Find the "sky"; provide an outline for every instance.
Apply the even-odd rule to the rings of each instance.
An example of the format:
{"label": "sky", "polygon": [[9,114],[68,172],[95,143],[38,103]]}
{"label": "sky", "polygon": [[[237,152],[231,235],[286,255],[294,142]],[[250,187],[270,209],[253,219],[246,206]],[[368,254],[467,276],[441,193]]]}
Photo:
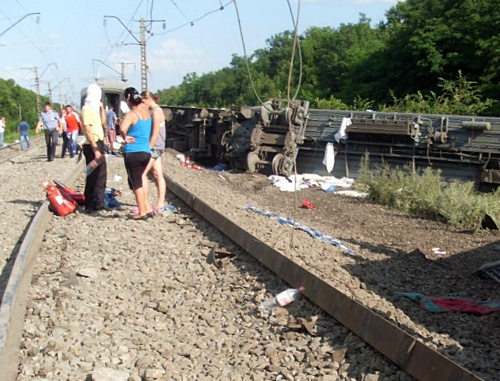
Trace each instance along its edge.
{"label": "sky", "polygon": [[146,28],[146,61],[148,68],[148,90],[155,91],[181,84],[186,74],[195,72],[199,75],[219,70],[230,65],[233,54],[240,56],[251,55],[255,50],[267,47],[266,40],[275,35],[294,28],[290,8],[298,24],[299,34],[314,26],[338,28],[342,24],[357,23],[362,13],[371,20],[373,25],[386,20],[385,14],[398,0],[166,0],[88,0],[84,1],[38,0],[0,0],[0,78],[13,80],[21,86],[36,91],[34,73],[38,72],[40,80],[40,95],[51,95],[53,101],[65,104],[76,104],[80,97],[80,91],[98,78],[119,79],[123,76],[131,86],[141,90],[140,18],[144,19]]}

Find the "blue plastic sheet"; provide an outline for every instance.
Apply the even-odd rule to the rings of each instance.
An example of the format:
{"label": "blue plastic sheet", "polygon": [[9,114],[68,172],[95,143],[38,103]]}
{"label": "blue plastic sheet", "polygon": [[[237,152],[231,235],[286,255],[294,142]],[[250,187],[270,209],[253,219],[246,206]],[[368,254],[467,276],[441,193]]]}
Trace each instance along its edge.
{"label": "blue plastic sheet", "polygon": [[251,205],[247,205],[244,209],[265,215],[266,217],[276,219],[280,224],[285,225],[290,225],[296,228],[304,231],[313,237],[318,239],[325,243],[329,243],[342,249],[347,251],[348,253],[352,255],[354,254],[354,250],[348,247],[340,241],[330,236],[324,234],[316,229],[308,227],[301,223],[295,221],[289,217],[283,217],[279,215]]}
{"label": "blue plastic sheet", "polygon": [[116,195],[120,192],[113,188],[111,189],[106,189],[105,192],[105,206],[111,208],[118,208],[122,204],[116,199]]}

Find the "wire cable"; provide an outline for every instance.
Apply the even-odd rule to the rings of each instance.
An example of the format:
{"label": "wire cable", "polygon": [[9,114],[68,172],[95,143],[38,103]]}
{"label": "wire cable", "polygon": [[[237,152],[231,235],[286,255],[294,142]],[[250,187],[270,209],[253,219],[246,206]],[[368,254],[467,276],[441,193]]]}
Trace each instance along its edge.
{"label": "wire cable", "polygon": [[193,25],[193,21],[189,19],[186,15],[179,7],[175,1],[176,0],[171,0],[171,2],[183,17],[192,25]]}
{"label": "wire cable", "polygon": [[149,14],[149,18],[151,21],[149,23],[149,28],[146,29],[146,30],[147,33],[151,33],[153,22],[152,23],[153,16],[154,0],[151,0],[151,2]]}
{"label": "wire cable", "polygon": [[[297,40],[298,22],[295,21],[291,8],[290,0],[286,0],[289,7],[290,11],[292,15],[292,21],[294,25],[294,39],[292,47],[292,52],[290,62],[289,72],[287,86],[287,99],[290,104],[291,100],[291,83],[293,71],[293,67],[295,56],[295,52],[297,44]],[[298,8],[300,11],[300,0],[298,0]]]}
{"label": "wire cable", "polygon": [[233,0],[234,5],[236,13],[237,19],[243,51],[244,53],[244,57],[251,86],[252,89],[256,97],[260,103],[263,107],[270,111],[272,111],[273,110],[269,109],[267,105],[266,106],[257,92],[251,73],[248,56],[247,54],[245,41],[242,28],[241,21],[237,4],[237,0]]}
{"label": "wire cable", "polygon": [[[292,49],[287,86],[287,96],[288,108],[291,108],[291,104],[296,98],[298,94],[302,77],[302,58],[300,46],[298,38],[298,20],[300,16],[300,8],[301,4],[300,0],[297,0],[297,19],[294,17],[290,2],[290,0],[287,0],[287,2],[294,28],[294,39]],[[288,121],[288,132],[291,143],[291,148],[293,160],[294,178],[294,204],[291,212],[292,218],[295,222],[295,217],[298,203],[297,180],[298,175],[297,172],[297,149],[295,141],[296,136],[291,118],[291,116]],[[296,92],[293,97],[293,101],[291,98],[291,87],[295,54],[296,48],[299,52],[299,81]],[[286,250],[293,250],[294,246],[293,244],[294,238],[294,229],[291,229],[289,245]],[[305,119],[303,123],[307,123]],[[296,106],[300,108],[300,105]]]}
{"label": "wire cable", "polygon": [[199,21],[212,14],[217,12],[222,11],[230,4],[236,0],[230,0],[219,8],[209,11],[195,19],[191,20],[190,20],[186,17],[189,21],[174,28],[167,30],[166,31],[161,33],[157,33],[156,35],[163,35],[174,32],[187,26],[193,26]]}
{"label": "wire cable", "polygon": [[[301,5],[300,0],[298,0],[297,23],[292,10],[291,5],[289,0],[287,0],[288,5],[293,25],[294,25],[294,49],[296,45],[297,47],[299,58],[299,77],[296,91],[292,99],[295,100],[297,97],[301,86],[303,71],[303,61],[302,56],[301,45],[298,36],[298,21],[300,14],[300,7]],[[293,54],[290,67],[290,73],[291,73],[293,65]],[[291,85],[289,82],[289,90]]]}
{"label": "wire cable", "polygon": [[[108,42],[108,46],[104,46],[101,50],[100,56],[100,61],[109,61],[109,58],[113,50],[119,47],[123,46],[128,44],[123,43],[124,35],[129,32],[124,28],[119,35],[115,43],[113,43],[106,27],[104,29],[105,39]],[[133,22],[137,14],[144,2],[144,0],[140,0],[131,17],[127,20],[126,27],[130,30]],[[152,12],[154,0],[152,1],[150,8],[150,12]]]}

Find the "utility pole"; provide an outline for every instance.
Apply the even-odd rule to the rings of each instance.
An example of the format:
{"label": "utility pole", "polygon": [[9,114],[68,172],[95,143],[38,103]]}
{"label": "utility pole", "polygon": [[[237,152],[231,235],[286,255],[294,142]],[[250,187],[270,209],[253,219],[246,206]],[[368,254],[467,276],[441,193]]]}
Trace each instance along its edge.
{"label": "utility pole", "polygon": [[38,67],[35,67],[31,68],[21,68],[24,69],[28,69],[33,71],[35,76],[35,84],[36,98],[37,114],[40,114],[41,110],[41,106],[40,89],[40,78],[38,74]]}
{"label": "utility pole", "polygon": [[145,26],[145,22],[143,18],[141,18],[140,21],[140,34],[141,42],[140,40],[141,52],[141,86],[142,92],[147,91],[148,89],[147,75],[147,71],[148,67],[147,68],[146,53],[146,40],[145,36],[146,32]]}
{"label": "utility pole", "polygon": [[[56,85],[52,87],[52,89],[59,88],[59,102],[62,107],[63,103],[61,93],[61,86],[60,86],[63,82],[67,80],[69,81],[71,79],[68,77],[61,79]],[[50,83],[49,86],[49,93],[52,94],[50,88]],[[52,98],[51,101],[52,103]]]}
{"label": "utility pole", "polygon": [[[21,68],[24,69],[28,69],[33,71],[35,76],[35,83],[36,95],[37,109],[37,113],[40,114],[41,110],[41,106],[40,85],[40,80],[43,75],[48,69],[50,67],[53,65],[57,68],[57,64],[55,63],[50,63],[39,76],[38,71],[38,67],[28,68]],[[50,88],[49,91],[50,93]]]}
{"label": "utility pole", "polygon": [[48,88],[49,100],[52,104],[52,90],[50,84],[50,83],[51,82],[47,81]]}
{"label": "utility pole", "polygon": [[[37,114],[39,114],[41,110],[39,90],[39,81],[37,69],[35,66],[35,79],[37,86],[36,96],[37,106]],[[5,30],[4,31],[0,33],[0,37],[2,36],[11,29],[23,20],[28,17],[34,15],[40,15],[40,12],[32,12],[34,13],[29,13],[25,15]],[[21,105],[19,102],[19,113],[20,121],[22,118]],[[39,17],[37,17],[37,24],[39,20]]]}
{"label": "utility pole", "polygon": [[135,63],[131,63],[121,62],[121,73],[116,70],[115,69],[104,62],[100,60],[96,59],[92,59],[92,62],[98,62],[109,68],[111,70],[118,74],[120,74],[120,77],[122,82],[126,82],[127,80],[125,77],[124,69],[125,65],[135,65]]}
{"label": "utility pole", "polygon": [[62,94],[61,86],[59,86],[59,99],[61,112],[63,111],[63,107]]}
{"label": "utility pole", "polygon": [[34,67],[35,79],[36,100],[37,104],[37,115],[39,115],[41,111],[41,107],[40,88],[40,79],[38,75],[38,67]]}
{"label": "utility pole", "polygon": [[127,81],[125,77],[125,65],[130,65],[134,64],[134,65],[136,64],[132,63],[121,62],[121,79],[124,83],[125,82]]}
{"label": "utility pole", "polygon": [[148,67],[146,57],[146,30],[145,23],[146,21],[150,23],[157,22],[161,22],[165,23],[165,20],[145,20],[141,18],[139,21],[140,23],[140,40],[136,37],[128,27],[122,22],[120,18],[113,16],[105,15],[104,18],[113,18],[118,20],[134,39],[141,48],[141,91],[148,91],[147,75],[147,71]]}

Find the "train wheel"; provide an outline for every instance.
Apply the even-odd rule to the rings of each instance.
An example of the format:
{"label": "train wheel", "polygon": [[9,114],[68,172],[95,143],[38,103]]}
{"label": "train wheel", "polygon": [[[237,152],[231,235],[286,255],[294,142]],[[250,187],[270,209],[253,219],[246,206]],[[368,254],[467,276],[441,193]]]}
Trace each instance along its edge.
{"label": "train wheel", "polygon": [[256,166],[260,159],[259,158],[258,154],[255,152],[250,152],[247,156],[247,162],[248,170],[252,173],[256,171]]}
{"label": "train wheel", "polygon": [[281,174],[281,170],[283,161],[285,157],[283,154],[276,154],[273,159],[272,162],[272,168],[273,174],[277,175]]}
{"label": "train wheel", "polygon": [[292,160],[290,158],[286,157],[284,157],[282,167],[281,172],[284,176],[289,177],[292,173],[294,168],[294,164]]}

